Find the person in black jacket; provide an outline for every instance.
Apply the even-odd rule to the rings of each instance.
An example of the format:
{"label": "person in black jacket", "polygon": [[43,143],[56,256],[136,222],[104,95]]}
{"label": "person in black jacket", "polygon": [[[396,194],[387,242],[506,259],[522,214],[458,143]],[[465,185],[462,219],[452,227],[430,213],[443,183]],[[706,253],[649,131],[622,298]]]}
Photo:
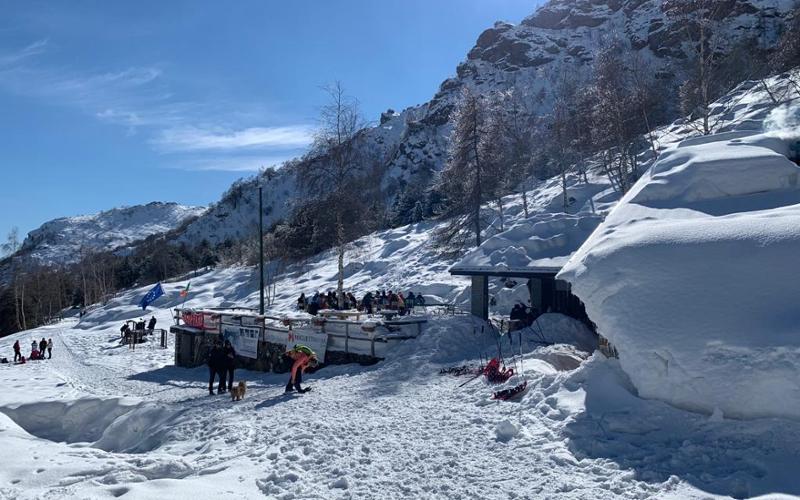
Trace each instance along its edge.
{"label": "person in black jacket", "polygon": [[374,301],[372,292],[367,292],[364,296],[362,300],[362,306],[364,310],[367,314],[373,314],[373,301]]}
{"label": "person in black jacket", "polygon": [[216,340],[209,353],[209,357],[208,362],[210,378],[209,379],[209,394],[214,395],[213,387],[216,376],[219,376],[219,382],[217,394],[223,394],[226,390],[226,359],[225,352],[220,344],[219,340]]}
{"label": "person in black jacket", "polygon": [[225,354],[225,368],[227,376],[227,385],[229,392],[233,387],[234,376],[235,366],[235,359],[236,353],[234,348],[229,340],[225,340],[223,350]]}
{"label": "person in black jacket", "polygon": [[41,358],[39,359],[44,359],[44,356],[46,351],[47,345],[47,341],[43,338],[42,338],[39,344],[39,351]]}
{"label": "person in black jacket", "polygon": [[157,323],[155,316],[152,316],[146,328],[152,332],[154,330]]}

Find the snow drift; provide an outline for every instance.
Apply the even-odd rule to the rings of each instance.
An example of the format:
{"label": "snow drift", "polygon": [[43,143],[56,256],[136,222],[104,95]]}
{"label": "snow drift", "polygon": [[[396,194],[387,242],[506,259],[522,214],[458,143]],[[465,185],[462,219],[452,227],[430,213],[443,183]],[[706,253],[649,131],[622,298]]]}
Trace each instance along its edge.
{"label": "snow drift", "polygon": [[782,416],[800,419],[800,313],[797,304],[797,285],[800,281],[800,188],[797,181],[800,168],[786,157],[790,144],[775,135],[742,132],[685,140],[665,153],[631,190],[568,263],[558,277],[570,281],[600,332],[618,347],[621,365],[643,397],[661,399],[678,406],[710,413],[721,410],[725,416],[742,417]]}

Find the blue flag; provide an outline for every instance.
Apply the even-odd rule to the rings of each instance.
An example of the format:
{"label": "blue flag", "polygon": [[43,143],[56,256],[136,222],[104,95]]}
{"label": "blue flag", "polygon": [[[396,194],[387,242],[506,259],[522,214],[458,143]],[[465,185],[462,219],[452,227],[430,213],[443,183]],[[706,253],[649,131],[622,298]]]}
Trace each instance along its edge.
{"label": "blue flag", "polygon": [[146,310],[147,306],[156,300],[164,294],[163,290],[160,283],[157,283],[142,299],[139,305],[144,310]]}

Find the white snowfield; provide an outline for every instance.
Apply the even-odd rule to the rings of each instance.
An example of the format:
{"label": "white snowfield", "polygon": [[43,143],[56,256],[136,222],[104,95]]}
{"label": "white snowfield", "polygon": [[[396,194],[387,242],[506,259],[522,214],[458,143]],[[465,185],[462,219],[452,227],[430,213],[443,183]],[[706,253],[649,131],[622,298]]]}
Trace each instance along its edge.
{"label": "white snowfield", "polygon": [[207,210],[203,207],[186,206],[173,203],[152,202],[145,205],[117,208],[93,214],[59,218],[47,222],[29,233],[23,243],[21,250],[40,263],[47,264],[63,264],[77,262],[81,257],[93,252],[113,250],[143,240],[149,236],[166,232],[174,229],[189,218],[201,215]]}
{"label": "white snowfield", "polygon": [[[638,397],[615,361],[587,354],[567,345],[538,347],[534,332],[523,332],[523,357],[510,355],[520,351],[518,338],[501,340],[505,357],[521,373],[500,386],[489,386],[482,378],[458,387],[470,378],[437,374],[441,368],[473,364],[498,351],[494,339],[481,334],[473,320],[465,316],[432,320],[422,337],[402,344],[388,359],[370,368],[354,365],[327,367],[304,378],[313,391],[301,396],[282,396],[286,376],[237,370],[237,380],[247,380],[248,391],[243,402],[232,403],[227,395],[207,396],[207,369],[181,369],[172,365],[172,351],[145,344],[133,351],[118,344],[118,320],[102,326],[76,325],[74,319],[4,338],[1,345],[5,356],[16,338],[27,348],[32,339],[53,338],[53,360],[0,365],[0,438],[4,459],[0,474],[0,499],[77,498],[296,499],[513,498],[652,498],[687,499],[741,497],[771,493],[800,494],[795,460],[800,440],[800,422],[776,420],[746,422],[706,417]],[[515,386],[527,379],[530,389],[519,402],[492,401],[492,391]],[[556,316],[543,319],[542,332],[566,341],[575,330],[553,331],[566,322]],[[107,318],[133,316],[133,306],[116,304],[94,312]],[[156,309],[160,327],[168,323],[169,309]],[[198,285],[200,297],[215,293],[212,288]],[[138,290],[127,297],[133,303]]]}
{"label": "white snowfield", "polygon": [[791,147],[800,137],[796,129],[794,134],[735,132],[687,140],[668,150],[629,192],[558,275],[571,283],[601,333],[618,347],[621,365],[642,397],[660,399],[687,409],[739,418],[772,417],[800,418],[800,311],[797,294],[800,277],[800,203],[799,166],[788,159]]}

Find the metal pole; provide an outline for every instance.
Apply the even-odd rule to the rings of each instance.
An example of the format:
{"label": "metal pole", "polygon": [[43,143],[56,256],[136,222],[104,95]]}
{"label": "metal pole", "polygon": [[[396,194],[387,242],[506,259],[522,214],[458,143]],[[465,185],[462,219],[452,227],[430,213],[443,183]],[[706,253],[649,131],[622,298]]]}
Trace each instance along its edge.
{"label": "metal pole", "polygon": [[263,207],[262,186],[259,185],[259,244],[260,252],[259,257],[260,267],[260,295],[259,293],[260,301],[260,314],[263,315],[265,307],[264,300],[264,260],[263,237]]}

